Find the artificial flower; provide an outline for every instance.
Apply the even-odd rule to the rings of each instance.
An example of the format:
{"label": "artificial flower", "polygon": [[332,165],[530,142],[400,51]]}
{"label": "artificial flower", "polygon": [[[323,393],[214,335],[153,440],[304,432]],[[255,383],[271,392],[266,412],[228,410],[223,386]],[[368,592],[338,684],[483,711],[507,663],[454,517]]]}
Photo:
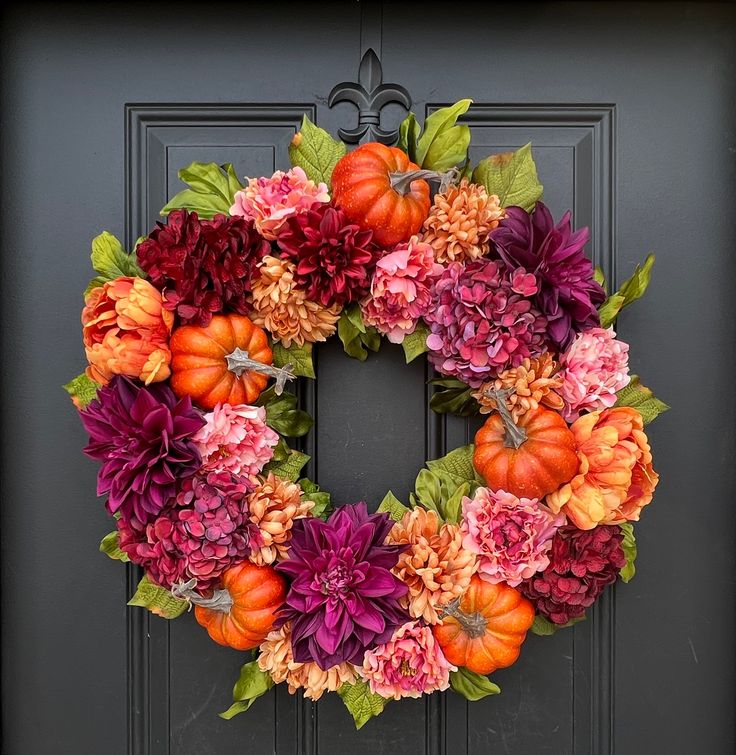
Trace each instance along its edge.
{"label": "artificial flower", "polygon": [[169,337],[174,321],[173,315],[164,308],[161,295],[147,280],[136,277],[120,277],[93,288],[87,293],[82,313],[83,339],[88,363],[87,376],[102,385],[114,375],[124,375],[136,378],[147,384],[165,380],[170,376],[169,366],[171,355],[168,346]]}

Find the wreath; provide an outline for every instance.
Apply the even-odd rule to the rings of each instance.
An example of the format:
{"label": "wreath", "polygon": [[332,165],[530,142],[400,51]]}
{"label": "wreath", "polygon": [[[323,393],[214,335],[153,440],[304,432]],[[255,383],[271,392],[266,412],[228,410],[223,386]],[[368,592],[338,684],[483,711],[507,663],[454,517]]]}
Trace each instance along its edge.
{"label": "wreath", "polygon": [[[569,211],[557,222],[544,204],[530,145],[470,164],[468,126],[457,122],[471,102],[463,100],[428,116],[422,129],[411,112],[401,126],[398,146],[367,142],[351,151],[305,117],[289,148],[291,169],[241,182],[231,165],[193,163],[178,175],[188,185],[162,209],[163,220],[129,252],[107,231],[92,240],[93,279],[84,294],[82,321],[87,371],[66,385],[90,439],[84,454],[100,463],[97,488],[116,524],[99,548],[111,558],[141,566],[144,574],[130,603],[172,620],[190,609],[215,642],[248,653],[224,719],[241,712],[277,682],[316,701],[325,692],[338,692],[360,727],[389,701],[451,689],[473,701],[500,691],[487,675],[516,661],[528,632],[546,635],[580,621],[607,586],[633,577],[636,549],[633,528],[658,483],[644,426],[667,407],[629,373],[628,348],[611,327],[619,311],[645,293],[654,259],[652,255],[612,294],[584,252],[588,229],[573,230]],[[330,494],[300,474],[309,459],[292,440],[308,434],[313,422],[288,388],[296,377],[315,379],[311,349],[336,333],[350,357],[363,360],[385,340],[403,346],[407,363],[424,353],[438,374],[430,404],[435,411],[485,419],[472,444],[426,463],[407,502],[389,492],[382,501],[331,507]]]}

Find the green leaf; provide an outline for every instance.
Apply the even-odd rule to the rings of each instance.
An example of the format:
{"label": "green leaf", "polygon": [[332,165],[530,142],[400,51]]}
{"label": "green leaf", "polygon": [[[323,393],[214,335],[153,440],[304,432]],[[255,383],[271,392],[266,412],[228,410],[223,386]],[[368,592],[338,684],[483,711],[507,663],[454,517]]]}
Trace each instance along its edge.
{"label": "green leaf", "polygon": [[661,414],[669,409],[669,406],[654,396],[651,390],[640,384],[639,376],[633,375],[629,384],[617,393],[617,400],[615,406],[626,406],[636,409],[642,416],[644,424],[649,424]]}
{"label": "green leaf", "polygon": [[651,279],[651,273],[655,258],[655,254],[649,254],[642,266],[637,265],[633,274],[619,287],[618,291],[608,297],[599,309],[601,327],[607,327],[613,323],[622,309],[643,296],[647,289]]}
{"label": "green leaf", "polygon": [[311,501],[315,504],[309,513],[314,517],[326,519],[331,511],[331,496],[329,492],[321,490],[317,484],[307,478],[303,478],[297,481],[303,492],[303,499]]}
{"label": "green leaf", "polygon": [[150,581],[146,574],[140,581],[134,595],[128,603],[129,606],[144,607],[154,614],[166,619],[172,619],[176,618],[186,611],[188,606],[188,602],[176,598],[168,591]]}
{"label": "green leaf", "polygon": [[426,465],[432,472],[444,472],[449,474],[461,481],[476,483],[480,481],[473,464],[473,457],[475,448],[473,444],[469,444],[455,449],[439,459],[427,461]]}
{"label": "green leaf", "polygon": [[464,383],[454,378],[431,379],[430,384],[438,387],[430,398],[429,406],[435,413],[442,414],[447,413],[462,417],[474,416],[479,413],[479,406],[476,400],[472,395],[472,389]]}
{"label": "green leaf", "polygon": [[84,293],[85,297],[93,288],[101,286],[106,282],[123,276],[138,277],[146,277],[143,271],[138,265],[136,256],[125,251],[119,240],[107,231],[104,231],[92,240],[91,262],[93,268],[99,275],[92,279]]}
{"label": "green leaf", "polygon": [[480,161],[473,173],[473,181],[484,186],[489,194],[498,195],[501,207],[514,205],[530,211],[543,194],[543,187],[538,179],[536,167],[532,154],[531,142],[516,151],[492,155]]}
{"label": "green leaf", "polygon": [[626,562],[620,573],[620,578],[624,583],[628,583],[635,575],[636,571],[635,562],[637,555],[637,546],[633,526],[629,521],[619,525],[623,532],[624,536],[622,544]]}
{"label": "green leaf", "polygon": [[97,391],[100,387],[97,383],[92,380],[84,373],[78,376],[63,386],[64,390],[68,393],[74,402],[78,409],[85,408],[90,402],[96,398]]}
{"label": "green leaf", "polygon": [[338,321],[338,334],[345,350],[348,355],[361,361],[365,361],[368,355],[368,350],[376,352],[380,346],[380,334],[372,327],[366,326],[363,321],[359,305],[354,303],[344,309]]}
{"label": "green leaf", "polygon": [[312,356],[313,352],[313,348],[311,343],[306,342],[300,347],[293,343],[287,350],[281,343],[273,343],[271,347],[273,355],[273,365],[276,367],[283,367],[290,363],[295,375],[314,379],[315,375]]}
{"label": "green leaf", "polygon": [[594,268],[594,280],[606,291],[606,284],[605,277],[603,271],[599,265]]}
{"label": "green leaf", "polygon": [[483,676],[464,667],[460,667],[457,671],[450,672],[450,685],[453,690],[470,701],[476,701],[488,696],[501,693],[501,689],[497,685],[489,680],[487,676]]}
{"label": "green leaf", "polygon": [[429,169],[441,172],[461,164],[467,159],[468,150],[470,142],[470,130],[468,126],[456,124],[458,117],[465,113],[473,101],[469,99],[463,99],[451,106],[439,109],[426,118],[423,132],[416,142],[414,161],[422,168]]}
{"label": "green leaf", "polygon": [[543,616],[537,615],[531,627],[532,634],[533,633],[540,636],[549,636],[554,634],[561,629],[570,627],[585,620],[585,616],[579,617],[571,620],[563,625],[555,624]]}
{"label": "green leaf", "polygon": [[119,533],[116,529],[104,537],[100,543],[99,550],[113,560],[118,560],[123,562],[127,562],[130,560],[127,554],[120,549],[119,544]]}
{"label": "green leaf", "polygon": [[276,395],[274,385],[264,392],[259,396],[257,404],[266,408],[266,419],[267,425],[282,435],[289,437],[300,437],[306,434],[314,424],[314,420],[307,412],[297,409],[297,398],[293,393],[285,392],[278,396]]}
{"label": "green leaf", "polygon": [[264,468],[264,474],[271,472],[278,477],[295,482],[298,480],[301,471],[311,457],[296,450],[291,450],[289,456],[285,459],[281,461],[270,461]]}
{"label": "green leaf", "polygon": [[355,721],[356,729],[360,729],[370,718],[379,715],[385,707],[387,700],[378,695],[371,692],[367,683],[361,679],[352,684],[343,684],[337,691],[343,702]]}
{"label": "green leaf", "polygon": [[272,461],[282,461],[286,459],[292,451],[286,442],[283,437],[280,436],[277,445],[274,447],[273,452]]}
{"label": "green leaf", "polygon": [[259,668],[257,660],[253,660],[242,666],[239,677],[233,688],[233,698],[234,702],[229,709],[218,715],[227,721],[238,714],[248,710],[255,700],[266,693],[275,685],[269,674]]}
{"label": "green leaf", "polygon": [[428,351],[426,341],[430,332],[428,327],[420,320],[417,324],[416,328],[414,332],[404,337],[402,344],[405,353],[406,363],[409,363],[422,354]]}
{"label": "green leaf", "polygon": [[390,491],[389,491],[383,499],[376,512],[388,513],[391,518],[396,521],[400,521],[406,512],[411,510],[406,506]]}
{"label": "green leaf", "polygon": [[336,164],[346,153],[346,147],[344,143],[335,139],[327,132],[314,124],[304,115],[300,131],[293,137],[288,149],[291,162],[293,166],[301,167],[309,178],[316,183],[323,182],[330,188],[332,173]]}
{"label": "green leaf", "polygon": [[406,117],[399,126],[399,138],[396,146],[400,149],[406,152],[412,162],[416,162],[416,149],[421,129],[413,112],[409,112]]}
{"label": "green leaf", "polygon": [[219,166],[215,163],[205,163],[194,161],[187,167],[178,171],[179,178],[191,187],[176,194],[161,210],[161,215],[167,215],[175,209],[185,209],[196,212],[200,218],[210,219],[217,214],[229,215],[235,193],[243,187],[230,163]]}
{"label": "green leaf", "polygon": [[409,495],[412,506],[420,505],[427,509],[435,511],[443,521],[454,523],[460,520],[462,498],[470,494],[472,486],[470,482],[460,480],[446,471],[423,469],[418,474],[415,484],[415,493]]}

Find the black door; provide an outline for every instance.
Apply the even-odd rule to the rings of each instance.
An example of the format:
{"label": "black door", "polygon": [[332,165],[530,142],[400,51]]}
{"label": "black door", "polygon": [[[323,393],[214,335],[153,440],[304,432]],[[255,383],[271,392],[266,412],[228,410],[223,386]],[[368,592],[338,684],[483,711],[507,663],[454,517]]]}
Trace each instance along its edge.
{"label": "black door", "polygon": [[[305,3],[24,5],[5,11],[3,22],[3,495],[2,510],[4,751],[11,755],[75,754],[378,753],[730,754],[734,746],[735,567],[733,295],[735,235],[732,195],[736,173],[734,7],[727,4]],[[336,695],[314,704],[277,689],[230,723],[220,720],[242,657],[213,644],[190,617],[169,623],[125,606],[135,577],[97,552],[97,542],[110,528],[94,490],[95,467],[81,456],[84,433],[59,386],[80,370],[79,296],[88,279],[88,240],[105,228],[131,241],[151,227],[166,199],[180,188],[175,172],[193,160],[233,162],[240,175],[263,175],[287,164],[286,146],[304,112],[333,133],[357,122],[351,104],[327,108],[326,95],[337,81],[355,79],[361,54],[371,46],[381,55],[385,78],[407,87],[419,115],[463,97],[472,97],[473,159],[532,141],[547,201],[556,215],[571,206],[577,224],[591,226],[593,256],[611,279],[624,278],[649,250],[659,255],[648,296],[619,319],[619,333],[633,345],[634,369],[674,408],[650,428],[661,484],[638,529],[638,577],[605,597],[588,621],[552,637],[530,637],[518,664],[494,676],[504,693],[472,704],[453,694],[393,704],[357,733]],[[310,473],[342,503],[365,498],[375,506],[387,489],[406,493],[424,459],[466,442],[470,431],[460,419],[439,423],[427,408],[424,364],[404,365],[401,349],[388,347],[361,365],[332,343],[317,350],[318,381],[302,397],[317,414]],[[393,126],[402,113],[386,108],[382,117]]]}

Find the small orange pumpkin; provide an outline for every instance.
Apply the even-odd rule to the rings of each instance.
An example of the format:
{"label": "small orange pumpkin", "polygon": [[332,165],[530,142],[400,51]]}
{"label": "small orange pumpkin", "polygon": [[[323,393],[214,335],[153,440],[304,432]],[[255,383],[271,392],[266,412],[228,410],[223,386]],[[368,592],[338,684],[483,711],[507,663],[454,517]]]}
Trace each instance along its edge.
{"label": "small orange pumpkin", "polygon": [[562,485],[570,481],[578,471],[579,465],[574,436],[561,416],[554,411],[540,407],[526,412],[515,424],[502,398],[498,403],[499,411],[491,415],[475,436],[474,466],[491,490],[503,490],[519,497],[540,498],[555,491]]}
{"label": "small orange pumpkin", "polygon": [[170,341],[171,361],[171,386],[175,394],[180,397],[187,395],[203,409],[212,409],[217,403],[250,404],[256,400],[268,382],[268,375],[252,370],[243,371],[240,375],[228,367],[227,357],[237,349],[247,353],[248,357],[265,365],[272,365],[272,354],[265,331],[258,327],[247,317],[235,314],[214,315],[208,327],[186,325],[175,330]]}
{"label": "small orange pumpkin", "polygon": [[270,566],[259,566],[247,561],[229,568],[223,573],[220,590],[216,591],[216,598],[201,600],[206,605],[195,605],[195,615],[197,622],[205,628],[212,639],[219,644],[241,650],[247,650],[258,646],[273,627],[276,612],[283,603],[286,595],[286,580]]}
{"label": "small orange pumpkin", "polygon": [[518,659],[521,646],[534,620],[534,609],[532,603],[521,595],[516,589],[504,584],[491,584],[474,574],[468,589],[458,604],[453,602],[445,608],[446,615],[441,624],[433,625],[432,631],[445,656],[450,663],[484,675],[513,664]]}
{"label": "small orange pumpkin", "polygon": [[388,247],[407,240],[419,231],[430,210],[430,193],[428,183],[421,179],[412,180],[408,174],[419,169],[402,150],[374,142],[363,145],[341,158],[337,163],[332,174],[333,201],[342,208],[352,222],[373,231],[374,239],[377,244]]}

